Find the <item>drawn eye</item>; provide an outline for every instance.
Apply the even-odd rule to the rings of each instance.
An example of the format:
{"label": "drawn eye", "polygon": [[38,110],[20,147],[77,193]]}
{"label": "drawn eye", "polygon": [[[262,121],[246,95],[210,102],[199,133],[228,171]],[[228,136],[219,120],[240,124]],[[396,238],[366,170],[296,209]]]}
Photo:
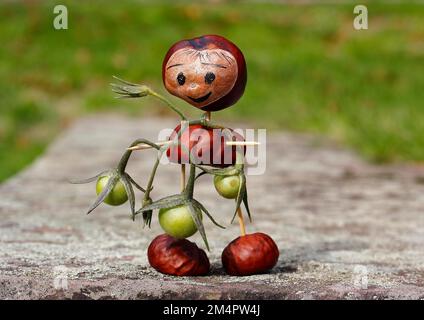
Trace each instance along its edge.
{"label": "drawn eye", "polygon": [[209,73],[206,73],[205,77],[205,81],[207,84],[211,84],[214,80],[215,78],[215,74],[211,72],[207,72]]}
{"label": "drawn eye", "polygon": [[180,85],[184,85],[186,79],[183,73],[181,71],[177,76],[177,81],[179,84]]}

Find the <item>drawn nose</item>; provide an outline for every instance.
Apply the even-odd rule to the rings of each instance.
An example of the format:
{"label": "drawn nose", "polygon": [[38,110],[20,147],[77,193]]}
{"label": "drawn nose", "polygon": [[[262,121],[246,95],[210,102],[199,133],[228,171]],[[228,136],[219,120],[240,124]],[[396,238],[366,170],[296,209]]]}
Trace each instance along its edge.
{"label": "drawn nose", "polygon": [[198,85],[197,83],[192,83],[189,85],[190,89],[194,90],[195,89],[199,86]]}

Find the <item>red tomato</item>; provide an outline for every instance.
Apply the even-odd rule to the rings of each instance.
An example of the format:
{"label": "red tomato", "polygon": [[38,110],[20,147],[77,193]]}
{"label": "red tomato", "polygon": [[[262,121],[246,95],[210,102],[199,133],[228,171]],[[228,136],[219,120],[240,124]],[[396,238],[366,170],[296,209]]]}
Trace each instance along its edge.
{"label": "red tomato", "polygon": [[[209,129],[205,128],[200,125],[192,125],[182,133],[178,145],[171,146],[167,151],[167,156],[170,161],[174,163],[189,163],[190,153],[191,153],[194,163],[198,164],[209,165],[216,167],[226,167],[235,164],[236,160],[236,146],[227,146],[225,141],[231,141],[230,139],[225,136],[222,130],[218,129]],[[232,140],[235,141],[244,141],[244,137],[231,129],[229,129],[232,135]],[[178,125],[174,130],[169,139],[170,140],[176,139],[182,125]],[[244,154],[246,149],[242,146]]]}

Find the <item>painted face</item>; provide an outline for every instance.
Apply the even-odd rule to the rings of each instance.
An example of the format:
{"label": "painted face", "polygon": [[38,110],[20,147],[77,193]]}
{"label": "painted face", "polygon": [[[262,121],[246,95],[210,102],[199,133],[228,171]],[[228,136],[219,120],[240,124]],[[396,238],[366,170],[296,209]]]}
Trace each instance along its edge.
{"label": "painted face", "polygon": [[183,48],[174,52],[166,63],[164,73],[164,80],[165,86],[170,93],[183,99],[194,106],[200,108],[210,104],[227,95],[233,88],[236,82],[238,75],[238,66],[235,58],[231,53],[222,49],[214,48],[199,50],[192,48]]}

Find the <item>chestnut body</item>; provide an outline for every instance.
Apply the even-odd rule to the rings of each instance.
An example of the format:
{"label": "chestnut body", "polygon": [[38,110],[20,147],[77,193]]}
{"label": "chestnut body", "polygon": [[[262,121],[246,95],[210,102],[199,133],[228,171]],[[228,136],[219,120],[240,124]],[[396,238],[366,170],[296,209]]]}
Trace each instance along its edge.
{"label": "chestnut body", "polygon": [[198,276],[205,275],[209,272],[210,264],[207,256],[203,249],[198,248],[196,244],[186,239],[176,239],[166,234],[163,234],[156,237],[149,246],[148,251],[148,259],[151,266],[158,271],[165,274],[180,276]]}
{"label": "chestnut body", "polygon": [[263,273],[273,268],[278,261],[279,251],[277,246],[271,237],[263,233],[255,233],[239,237],[232,241],[224,250],[221,257],[224,268],[228,274],[232,275],[241,276]]}
{"label": "chestnut body", "polygon": [[[243,136],[230,129],[230,136],[227,137],[222,131],[218,129],[214,130],[205,128],[200,125],[192,125],[184,131],[179,138],[180,138],[179,145],[171,146],[167,151],[167,156],[170,161],[174,163],[189,163],[190,157],[189,151],[193,153],[191,155],[194,163],[198,164],[209,165],[216,167],[226,167],[235,164],[237,147],[235,146],[227,146],[225,141],[244,141]],[[169,140],[177,139],[176,138],[181,129],[181,125],[178,125],[172,133]],[[246,153],[246,148],[243,146],[243,152]]]}

